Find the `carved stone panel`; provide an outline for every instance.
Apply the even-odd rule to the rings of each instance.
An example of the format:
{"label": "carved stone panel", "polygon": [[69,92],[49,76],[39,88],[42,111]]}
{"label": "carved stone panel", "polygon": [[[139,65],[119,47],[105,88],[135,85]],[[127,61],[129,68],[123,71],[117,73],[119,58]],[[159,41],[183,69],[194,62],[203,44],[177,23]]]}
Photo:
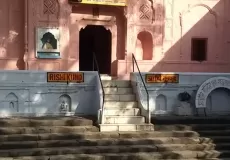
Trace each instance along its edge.
{"label": "carved stone panel", "polygon": [[36,6],[38,11],[38,15],[39,17],[38,21],[50,23],[51,22],[58,21],[60,9],[59,0],[37,0],[38,6]]}
{"label": "carved stone panel", "polygon": [[147,4],[142,4],[139,9],[139,19],[142,20],[148,21],[152,19],[153,15],[152,14],[151,6]]}
{"label": "carved stone panel", "polygon": [[136,20],[140,23],[149,23],[151,24],[154,20],[155,22],[155,9],[154,9],[152,1],[146,0],[141,0],[143,1],[139,1],[139,3],[136,7],[136,12],[137,10],[136,15],[137,13],[136,18]]}
{"label": "carved stone panel", "polygon": [[211,78],[204,82],[199,88],[196,95],[196,108],[206,108],[206,103],[208,95],[214,90],[218,88],[225,88],[230,89],[230,79],[225,77],[214,77],[212,78]]}
{"label": "carved stone panel", "polygon": [[56,0],[43,0],[43,14],[49,15],[53,15],[58,13],[59,8],[58,1]]}

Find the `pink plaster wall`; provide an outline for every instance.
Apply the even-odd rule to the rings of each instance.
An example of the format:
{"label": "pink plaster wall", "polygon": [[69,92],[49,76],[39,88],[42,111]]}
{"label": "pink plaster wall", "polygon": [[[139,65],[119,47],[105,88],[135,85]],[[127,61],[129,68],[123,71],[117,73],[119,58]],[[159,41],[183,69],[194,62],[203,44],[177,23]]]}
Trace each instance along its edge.
{"label": "pink plaster wall", "polygon": [[3,69],[18,70],[25,69],[23,58],[24,52],[24,4],[20,2],[22,1],[20,0],[1,0],[0,3],[0,68]]}
{"label": "pink plaster wall", "polygon": [[[199,0],[163,0],[165,1],[157,0],[155,4],[151,4],[155,10],[155,19],[154,23],[141,21],[137,14],[132,14],[133,12],[137,13],[138,9],[143,3],[137,4],[139,3],[134,4],[134,11],[130,12],[128,25],[130,29],[128,36],[130,40],[128,44],[128,51],[135,54],[138,60],[138,63],[141,71],[172,72],[230,72],[230,54],[229,56],[230,46],[229,42],[230,38],[229,12],[230,10],[230,1],[226,0],[215,0],[211,1]],[[134,50],[136,42],[136,35],[143,30],[148,31],[153,36],[153,45],[152,60],[148,60],[142,61],[138,55],[143,53],[137,53],[137,48]],[[191,37],[199,37],[208,38],[208,59],[202,63],[191,61]],[[124,60],[122,61],[118,61],[118,72],[121,77],[132,70],[132,62],[128,60]],[[157,21],[157,17],[160,14],[161,19]],[[159,11],[163,5],[163,13]],[[134,26],[138,23],[142,26]],[[161,23],[162,19],[164,19],[163,23]]]}
{"label": "pink plaster wall", "polygon": [[[79,30],[89,24],[95,23],[103,25],[112,32],[113,41],[112,54],[112,76],[118,75],[121,78],[129,74],[132,70],[131,54],[134,53],[138,61],[141,71],[146,72],[150,71],[179,72],[230,72],[230,66],[230,4],[230,0],[214,0],[210,1],[204,0],[157,0],[153,1],[145,0],[129,0],[127,10],[118,7],[110,8],[99,5],[101,16],[94,22],[87,20],[82,22],[81,18],[92,19],[92,6],[89,5],[85,6],[80,5],[74,6],[69,5],[67,0],[50,0],[52,3],[49,14],[44,14],[44,9],[46,0],[1,0],[0,3],[0,68],[5,69],[52,70],[62,70],[77,71],[79,63],[79,49]],[[47,27],[59,27],[61,35],[61,59],[53,60],[43,60],[35,58],[35,28],[40,26]],[[191,37],[203,37],[208,38],[208,60],[202,63],[191,61]],[[108,18],[113,19],[109,22],[105,23]]]}

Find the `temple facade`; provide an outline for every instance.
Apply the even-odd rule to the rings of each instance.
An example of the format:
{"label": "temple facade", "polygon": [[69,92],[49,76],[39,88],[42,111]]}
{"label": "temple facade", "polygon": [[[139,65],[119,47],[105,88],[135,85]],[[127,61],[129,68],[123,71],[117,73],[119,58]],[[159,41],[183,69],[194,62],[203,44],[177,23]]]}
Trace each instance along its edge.
{"label": "temple facade", "polygon": [[100,74],[106,74],[123,79],[127,78],[132,70],[132,55],[134,55],[142,72],[218,72],[222,73],[230,71],[230,4],[229,0],[148,0],[128,0],[123,3],[118,4],[111,2],[105,5],[97,4],[93,0],[88,4],[84,4],[85,1],[72,3],[74,1],[62,0],[0,0],[0,68],[3,70],[9,70],[78,71],[91,71],[95,70],[93,57],[96,57]]}

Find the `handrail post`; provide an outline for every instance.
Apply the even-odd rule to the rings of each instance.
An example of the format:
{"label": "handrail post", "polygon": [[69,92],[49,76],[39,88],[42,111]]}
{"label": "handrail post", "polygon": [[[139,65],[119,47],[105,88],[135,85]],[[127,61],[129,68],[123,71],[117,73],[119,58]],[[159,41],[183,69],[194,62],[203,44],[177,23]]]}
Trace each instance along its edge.
{"label": "handrail post", "polygon": [[93,66],[93,72],[95,70],[94,67],[95,55],[94,51],[93,54],[93,62],[92,66],[93,64],[92,68]]}
{"label": "handrail post", "polygon": [[148,116],[148,120],[147,120],[150,125],[151,121],[151,114],[149,100],[150,99],[149,96],[148,90],[145,83],[140,71],[138,64],[134,55],[135,54],[132,54],[133,68],[133,73],[134,71],[134,63],[135,63],[138,70],[138,72],[144,87],[147,95],[147,106]]}
{"label": "handrail post", "polygon": [[148,115],[148,122],[150,125],[151,121],[151,115],[149,101],[149,95],[147,91],[147,101]]}
{"label": "handrail post", "polygon": [[104,117],[103,119],[104,115],[104,106],[105,92],[103,87],[102,80],[100,74],[98,62],[96,56],[94,52],[93,53],[93,70],[95,65],[96,66],[98,74],[98,75],[100,82],[103,96],[102,99],[102,104],[101,108],[102,106],[101,111],[101,124],[105,123],[104,122]]}
{"label": "handrail post", "polygon": [[[134,61],[135,59],[134,55],[132,55],[132,60]],[[134,63],[133,63],[132,67],[133,65],[133,73],[134,71]]]}

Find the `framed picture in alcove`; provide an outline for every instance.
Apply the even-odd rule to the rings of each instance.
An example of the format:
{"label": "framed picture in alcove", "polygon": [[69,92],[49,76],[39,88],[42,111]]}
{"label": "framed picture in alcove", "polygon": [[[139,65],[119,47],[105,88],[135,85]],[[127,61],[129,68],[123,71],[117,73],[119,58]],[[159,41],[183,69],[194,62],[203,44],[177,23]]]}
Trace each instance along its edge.
{"label": "framed picture in alcove", "polygon": [[42,27],[38,27],[37,29],[36,27],[36,58],[53,59],[61,58],[60,53],[60,33],[59,28]]}

